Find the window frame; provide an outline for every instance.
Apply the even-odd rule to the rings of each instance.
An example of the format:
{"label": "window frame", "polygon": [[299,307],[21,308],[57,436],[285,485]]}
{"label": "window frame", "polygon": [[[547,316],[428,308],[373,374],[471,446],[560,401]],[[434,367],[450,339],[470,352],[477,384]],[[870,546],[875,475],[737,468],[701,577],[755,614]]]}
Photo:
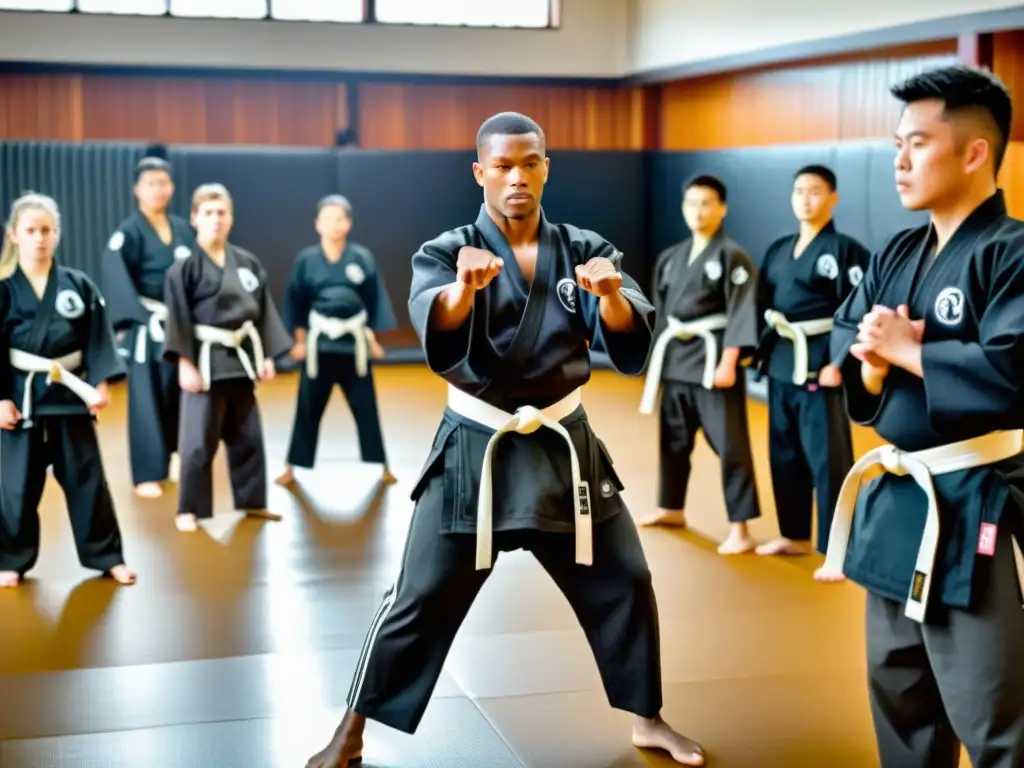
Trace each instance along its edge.
{"label": "window frame", "polygon": [[562,20],[562,0],[548,0],[548,23],[543,26],[441,24],[434,24],[399,22],[381,22],[376,19],[376,0],[362,0],[363,12],[361,21],[336,21],[332,20],[320,21],[298,19],[282,19],[273,17],[273,4],[284,0],[266,0],[267,12],[261,17],[193,16],[180,16],[172,14],[170,10],[170,0],[165,0],[165,11],[161,14],[146,14],[112,11],[79,11],[78,0],[71,0],[72,9],[66,10],[55,10],[20,8],[0,8],[0,13],[27,13],[72,14],[94,17],[149,18],[158,19],[165,18],[222,21],[269,21],[281,24],[310,23],[321,23],[394,27],[439,28],[455,28],[484,30],[495,29],[525,31],[556,30],[561,28]]}

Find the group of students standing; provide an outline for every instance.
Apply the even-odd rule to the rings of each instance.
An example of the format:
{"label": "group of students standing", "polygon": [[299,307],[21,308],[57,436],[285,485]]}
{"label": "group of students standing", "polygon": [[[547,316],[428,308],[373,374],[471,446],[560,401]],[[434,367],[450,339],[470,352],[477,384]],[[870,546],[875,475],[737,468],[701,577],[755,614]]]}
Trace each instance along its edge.
{"label": "group of students standing", "polygon": [[[658,398],[660,479],[658,511],[640,521],[644,525],[686,526],[684,509],[697,433],[702,431],[713,451],[720,457],[726,509],[731,531],[718,550],[722,554],[801,555],[811,551],[813,501],[817,498],[817,551],[824,553],[840,488],[854,461],[851,429],[843,398],[841,373],[830,356],[832,318],[863,278],[871,253],[857,240],[837,230],[832,215],[838,200],[837,178],[829,167],[815,164],[802,167],[794,173],[790,200],[800,230],[771,242],[758,266],[748,252],[730,237],[723,224],[729,195],[725,183],[712,175],[697,175],[683,185],[682,212],[691,236],[661,252],[655,264],[652,294],[658,314],[657,338],[649,365],[640,412],[652,414]],[[748,531],[748,522],[761,516],[748,426],[746,366],[768,379],[770,475],[781,536],[758,546]]]}
{"label": "group of students standing", "polygon": [[234,213],[231,193],[221,184],[204,184],[193,191],[190,223],[167,212],[174,193],[171,167],[162,148],[153,146],[135,168],[134,193],[139,205],[108,239],[97,284],[82,272],[59,264],[53,259],[60,237],[60,213],[56,200],[38,193],[26,193],[11,205],[0,271],[0,403],[0,586],[16,586],[37,561],[40,539],[38,506],[49,465],[64,490],[81,564],[130,585],[137,575],[126,565],[120,532],[92,419],[109,401],[108,384],[127,377],[131,474],[137,496],[160,498],[164,481],[179,482],[176,528],[189,533],[213,516],[212,463],[221,441],[225,444],[235,508],[260,519],[281,520],[280,515],[267,509],[267,464],[255,385],[276,376],[275,360],[287,354],[303,364],[291,442],[280,485],[295,483],[293,467],[313,467],[320,422],[334,384],[344,391],[355,415],[363,461],[383,464],[382,482],[395,482],[388,470],[369,359],[384,355],[374,333],[395,328],[395,317],[372,253],[348,240],[353,214],[347,199],[335,194],[319,201],[314,220],[321,242],[299,253],[286,286],[284,311],[278,314],[263,266],[254,254],[229,242]]}

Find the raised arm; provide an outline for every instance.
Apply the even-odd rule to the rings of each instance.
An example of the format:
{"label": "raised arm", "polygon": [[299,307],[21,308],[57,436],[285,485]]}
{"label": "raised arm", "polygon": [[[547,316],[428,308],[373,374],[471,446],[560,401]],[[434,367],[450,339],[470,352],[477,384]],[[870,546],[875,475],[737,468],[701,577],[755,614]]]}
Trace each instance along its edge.
{"label": "raised arm", "polygon": [[617,290],[599,297],[588,291],[584,280],[580,294],[581,312],[590,331],[592,349],[604,351],[615,370],[625,375],[636,376],[643,372],[653,344],[655,317],[655,308],[632,277],[622,270],[623,256],[615,247],[594,233],[583,230],[583,273],[587,275],[586,267],[597,259],[606,260],[622,279]]}

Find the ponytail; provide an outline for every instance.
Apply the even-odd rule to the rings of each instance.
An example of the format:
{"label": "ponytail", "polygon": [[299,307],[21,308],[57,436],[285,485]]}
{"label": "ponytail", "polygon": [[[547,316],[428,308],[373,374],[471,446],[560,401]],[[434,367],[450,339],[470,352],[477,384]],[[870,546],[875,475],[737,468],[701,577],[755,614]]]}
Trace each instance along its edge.
{"label": "ponytail", "polygon": [[41,210],[50,214],[53,218],[54,227],[59,238],[61,224],[59,207],[54,199],[42,194],[31,192],[26,192],[13,203],[5,230],[2,250],[0,250],[0,279],[6,279],[13,273],[19,263],[19,247],[12,234],[17,226],[21,214],[29,210]]}

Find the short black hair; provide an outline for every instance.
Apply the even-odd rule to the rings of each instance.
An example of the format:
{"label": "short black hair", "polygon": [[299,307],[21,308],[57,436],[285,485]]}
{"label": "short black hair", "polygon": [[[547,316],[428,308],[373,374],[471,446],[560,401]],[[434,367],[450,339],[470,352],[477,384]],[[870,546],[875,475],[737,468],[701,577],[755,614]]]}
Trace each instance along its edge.
{"label": "short black hair", "polygon": [[352,220],[352,207],[347,198],[339,194],[331,194],[322,198],[318,201],[316,211],[318,216],[325,207],[334,206],[340,207],[345,212],[347,219]]}
{"label": "short black hair", "polygon": [[536,134],[539,138],[542,148],[546,147],[546,138],[543,130],[534,120],[527,116],[516,112],[503,112],[494,115],[487,119],[480,127],[477,133],[476,142],[477,151],[480,152],[489,138],[494,135],[517,135]]}
{"label": "short black hair", "polygon": [[799,169],[794,176],[794,181],[802,175],[813,175],[818,177],[824,181],[834,193],[837,189],[837,179],[835,174],[829,167],[819,164],[809,164]]}
{"label": "short black hair", "polygon": [[727,188],[724,182],[717,177],[709,174],[699,174],[692,177],[683,184],[682,190],[684,195],[690,188],[697,187],[709,188],[715,191],[721,203],[727,203]]}
{"label": "short black hair", "polygon": [[964,65],[953,65],[927,71],[911,77],[891,87],[891,94],[906,105],[926,99],[936,99],[945,102],[945,115],[974,110],[984,111],[990,116],[997,130],[999,139],[993,150],[996,173],[1000,170],[1010,138],[1012,119],[1012,97],[1004,83],[988,70]]}
{"label": "short black hair", "polygon": [[172,176],[172,167],[169,161],[169,155],[166,147],[162,145],[156,144],[145,147],[143,157],[135,166],[133,181],[137,182],[144,172],[155,170],[163,171]]}

